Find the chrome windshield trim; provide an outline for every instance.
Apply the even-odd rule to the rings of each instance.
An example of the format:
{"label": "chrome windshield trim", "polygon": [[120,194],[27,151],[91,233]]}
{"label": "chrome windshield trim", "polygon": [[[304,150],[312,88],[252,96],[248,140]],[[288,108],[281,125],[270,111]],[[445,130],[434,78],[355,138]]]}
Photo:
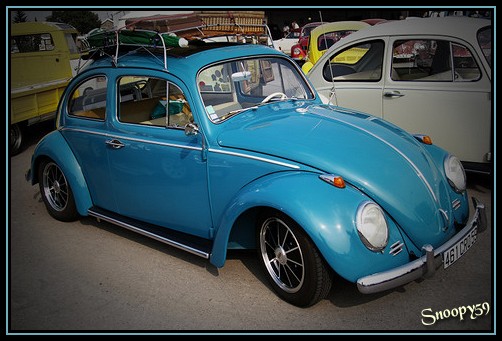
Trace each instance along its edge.
{"label": "chrome windshield trim", "polygon": [[222,154],[229,155],[246,158],[260,161],[278,165],[294,169],[299,169],[300,167],[296,165],[274,160],[256,156],[234,152],[227,151],[215,149],[210,149],[207,151]]}

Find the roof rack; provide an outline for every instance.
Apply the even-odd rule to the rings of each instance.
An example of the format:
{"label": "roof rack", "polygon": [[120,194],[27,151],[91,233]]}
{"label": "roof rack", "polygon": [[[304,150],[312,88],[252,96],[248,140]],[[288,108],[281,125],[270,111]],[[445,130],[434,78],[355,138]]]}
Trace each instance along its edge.
{"label": "roof rack", "polygon": [[[269,28],[266,24],[241,24],[235,22],[223,24],[205,24],[177,29],[162,32],[134,27],[130,29],[127,28],[129,25],[124,28],[113,30],[108,30],[96,29],[90,32],[85,39],[85,46],[89,47],[81,59],[85,59],[89,60],[106,55],[111,58],[115,66],[118,64],[118,59],[126,54],[120,55],[121,47],[130,52],[142,49],[157,57],[151,50],[162,49],[164,70],[167,70],[167,51],[174,48],[185,48],[189,46],[190,42],[197,41],[203,41],[208,43],[215,42],[221,42],[261,44],[272,47],[273,42]],[[79,65],[77,73],[85,66],[86,62],[81,66]]]}

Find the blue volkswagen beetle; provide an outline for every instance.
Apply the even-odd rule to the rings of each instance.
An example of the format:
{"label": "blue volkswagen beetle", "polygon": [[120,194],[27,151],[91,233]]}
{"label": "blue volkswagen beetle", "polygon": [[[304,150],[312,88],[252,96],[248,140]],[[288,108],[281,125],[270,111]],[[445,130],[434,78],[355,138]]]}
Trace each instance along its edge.
{"label": "blue volkswagen beetle", "polygon": [[297,306],[306,307],[326,298],[335,273],[356,284],[361,293],[372,293],[394,288],[433,273],[438,268],[447,268],[475,244],[479,232],[486,228],[486,214],[483,204],[472,198],[475,211],[469,221],[469,205],[464,168],[456,157],[434,145],[428,136],[409,134],[391,123],[364,113],[324,104],[294,61],[282,53],[261,45],[191,41],[186,47],[142,48],[120,47],[115,54],[99,53],[90,58],[85,68],[69,84],[60,101],[56,128],[37,144],[26,179],[38,185],[49,214],[60,221],[72,221],[86,215],[110,222],[205,258],[216,267],[224,266],[227,250],[234,248],[256,249],[259,261],[273,288],[282,299]]}

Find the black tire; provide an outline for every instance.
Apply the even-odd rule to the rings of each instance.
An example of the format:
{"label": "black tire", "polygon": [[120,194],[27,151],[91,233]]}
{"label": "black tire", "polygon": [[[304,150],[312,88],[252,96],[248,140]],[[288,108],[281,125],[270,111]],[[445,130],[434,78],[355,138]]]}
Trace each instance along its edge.
{"label": "black tire", "polygon": [[58,220],[67,222],[76,220],[80,218],[80,216],[76,208],[73,193],[66,177],[59,166],[51,160],[47,159],[41,162],[38,171],[39,188],[45,205],[50,215]]}
{"label": "black tire", "polygon": [[307,307],[315,304],[326,297],[331,288],[333,277],[333,272],[326,263],[313,243],[300,226],[287,216],[275,211],[268,211],[260,216],[257,222],[257,248],[259,261],[267,277],[275,292],[283,299],[289,303],[299,307]]}
{"label": "black tire", "polygon": [[14,124],[10,125],[10,151],[12,156],[19,154],[21,150],[23,139],[23,130],[20,125],[21,124]]}

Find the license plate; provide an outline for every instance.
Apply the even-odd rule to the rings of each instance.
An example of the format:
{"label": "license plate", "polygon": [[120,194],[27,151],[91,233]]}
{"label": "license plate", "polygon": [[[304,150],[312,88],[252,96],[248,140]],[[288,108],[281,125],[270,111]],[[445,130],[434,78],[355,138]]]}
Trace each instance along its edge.
{"label": "license plate", "polygon": [[477,240],[477,227],[473,228],[466,236],[450,248],[442,254],[444,270],[450,266],[455,262],[468,251]]}

